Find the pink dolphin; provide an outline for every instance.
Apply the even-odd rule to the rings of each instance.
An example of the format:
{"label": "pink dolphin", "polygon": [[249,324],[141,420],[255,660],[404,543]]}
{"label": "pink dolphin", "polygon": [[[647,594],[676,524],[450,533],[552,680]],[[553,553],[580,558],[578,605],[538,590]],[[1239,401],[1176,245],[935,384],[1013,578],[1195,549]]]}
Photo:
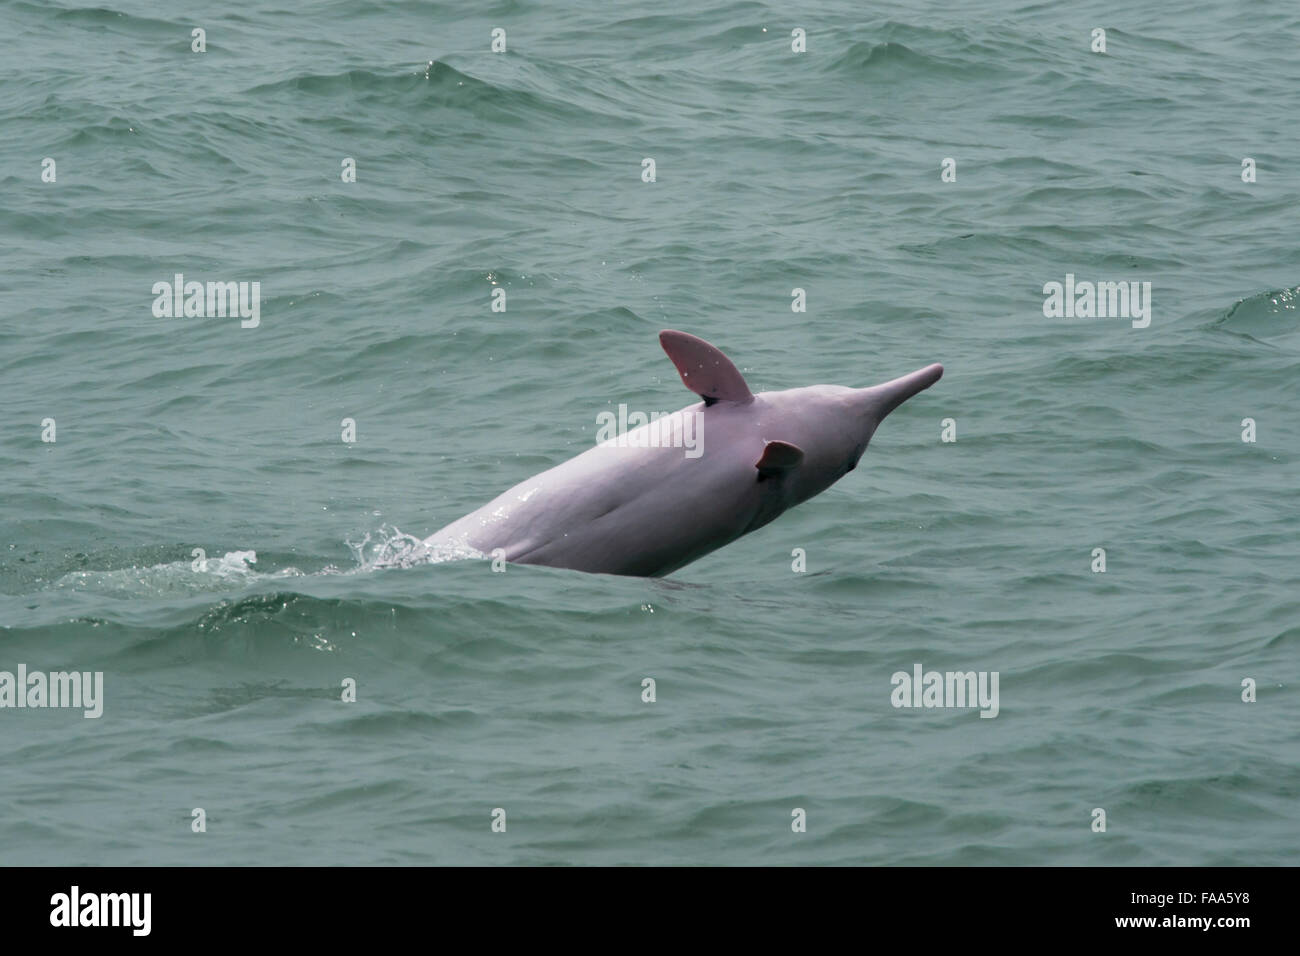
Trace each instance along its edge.
{"label": "pink dolphin", "polygon": [[704,400],[603,443],[524,481],[424,540],[429,548],[470,548],[488,555],[501,548],[507,561],[594,572],[646,576],[664,576],[768,523],[787,510],[819,494],[855,468],[880,422],[897,406],[941,379],[943,367],[936,363],[870,389],[822,385],[753,394],[735,365],[716,347],[688,333],[666,329],[658,338],[685,385]]}

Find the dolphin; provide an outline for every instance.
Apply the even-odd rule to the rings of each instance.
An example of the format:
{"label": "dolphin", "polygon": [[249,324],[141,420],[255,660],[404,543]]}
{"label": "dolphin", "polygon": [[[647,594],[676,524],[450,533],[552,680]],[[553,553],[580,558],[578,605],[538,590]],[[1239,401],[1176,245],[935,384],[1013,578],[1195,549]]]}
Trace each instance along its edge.
{"label": "dolphin", "polygon": [[505,561],[600,573],[662,577],[770,522],[785,511],[819,494],[855,468],[881,421],[900,404],[940,380],[944,367],[936,363],[870,388],[819,385],[753,394],[738,369],[717,347],[682,331],[664,330],[658,338],[685,386],[703,400],[593,447],[559,465],[522,481],[479,509],[442,528],[422,542],[429,549],[504,553]]}

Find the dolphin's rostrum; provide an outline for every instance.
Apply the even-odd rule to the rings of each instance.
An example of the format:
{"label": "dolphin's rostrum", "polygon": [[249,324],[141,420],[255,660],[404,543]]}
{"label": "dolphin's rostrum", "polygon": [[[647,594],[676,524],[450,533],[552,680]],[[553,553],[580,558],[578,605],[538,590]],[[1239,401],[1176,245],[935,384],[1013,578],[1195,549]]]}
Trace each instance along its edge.
{"label": "dolphin's rostrum", "polygon": [[[753,394],[735,365],[716,347],[688,333],[666,329],[658,338],[688,388],[704,400],[644,426],[617,442],[606,441],[557,466],[525,480],[476,511],[441,529],[424,542],[429,548],[470,548],[487,555],[501,548],[507,561],[606,573],[648,576],[664,576],[764,525],[792,507],[820,493],[856,466],[881,420],[904,401],[938,381],[944,369],[937,363],[869,389],[822,385]],[[678,444],[649,440],[665,434],[683,434],[681,416],[693,415],[702,452],[689,457]]]}

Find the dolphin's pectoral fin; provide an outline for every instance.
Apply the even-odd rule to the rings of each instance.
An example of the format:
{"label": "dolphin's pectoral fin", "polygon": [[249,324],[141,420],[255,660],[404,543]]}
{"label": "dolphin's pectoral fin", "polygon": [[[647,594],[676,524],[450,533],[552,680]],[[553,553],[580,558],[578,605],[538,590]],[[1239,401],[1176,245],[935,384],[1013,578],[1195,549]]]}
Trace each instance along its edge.
{"label": "dolphin's pectoral fin", "polygon": [[771,441],[766,444],[762,455],[755,466],[759,472],[757,481],[778,476],[796,467],[804,460],[805,452],[797,446],[783,441]]}
{"label": "dolphin's pectoral fin", "polygon": [[719,349],[698,337],[676,330],[663,330],[659,336],[661,345],[676,368],[685,386],[703,398],[707,406],[721,400],[742,403],[752,400],[753,396],[741,373]]}

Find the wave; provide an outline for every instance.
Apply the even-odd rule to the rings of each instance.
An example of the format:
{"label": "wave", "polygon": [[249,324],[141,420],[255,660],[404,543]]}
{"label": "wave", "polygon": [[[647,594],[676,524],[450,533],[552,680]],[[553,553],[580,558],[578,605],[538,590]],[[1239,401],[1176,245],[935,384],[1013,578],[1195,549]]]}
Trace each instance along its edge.
{"label": "wave", "polygon": [[525,126],[534,125],[550,119],[568,123],[593,120],[593,113],[565,100],[525,89],[486,81],[459,70],[442,61],[431,60],[412,71],[388,73],[367,69],[355,69],[337,73],[309,73],[255,86],[243,93],[253,101],[269,98],[284,98],[302,106],[303,96],[317,97],[337,103],[345,99],[378,107],[399,107],[404,110],[426,108],[448,108],[467,111],[483,123]]}
{"label": "wave", "polygon": [[1211,325],[1215,329],[1262,339],[1296,334],[1300,314],[1300,287],[1258,293],[1239,300]]}
{"label": "wave", "polygon": [[364,533],[359,540],[346,540],[356,565],[344,569],[330,563],[316,571],[305,572],[292,565],[259,570],[256,550],[229,551],[219,557],[208,557],[196,549],[193,559],[105,570],[79,570],[63,574],[43,590],[84,592],[119,598],[143,598],[239,591],[258,584],[296,578],[370,573],[382,569],[411,567],[487,557],[470,547],[426,546],[421,539],[387,524],[374,531]]}

